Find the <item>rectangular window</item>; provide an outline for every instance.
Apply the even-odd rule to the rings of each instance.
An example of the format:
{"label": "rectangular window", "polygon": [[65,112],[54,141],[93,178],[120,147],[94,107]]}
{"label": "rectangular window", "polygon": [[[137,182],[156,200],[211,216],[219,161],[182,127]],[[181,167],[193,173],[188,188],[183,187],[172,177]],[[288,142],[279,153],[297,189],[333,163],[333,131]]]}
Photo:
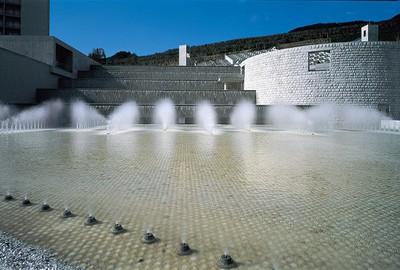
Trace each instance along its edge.
{"label": "rectangular window", "polygon": [[73,52],[65,48],[58,44],[56,44],[56,63],[57,67],[65,70],[71,72],[73,71]]}
{"label": "rectangular window", "polygon": [[329,70],[330,68],[331,58],[330,49],[325,51],[309,52],[308,55],[308,70],[311,71],[322,71]]}
{"label": "rectangular window", "polygon": [[363,37],[366,37],[367,35],[367,31],[365,29],[363,32]]}

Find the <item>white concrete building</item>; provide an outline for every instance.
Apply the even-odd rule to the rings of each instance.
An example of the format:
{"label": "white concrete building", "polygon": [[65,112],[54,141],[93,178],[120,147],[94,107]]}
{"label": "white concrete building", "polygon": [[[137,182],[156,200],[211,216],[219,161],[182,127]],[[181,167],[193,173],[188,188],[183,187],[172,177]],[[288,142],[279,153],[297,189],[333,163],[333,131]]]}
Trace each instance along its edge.
{"label": "white concrete building", "polygon": [[[374,41],[358,42],[333,43],[305,46],[272,51],[244,60],[241,65],[244,71],[244,90],[256,90],[257,105],[269,105],[279,103],[304,106],[326,104],[358,105],[379,110],[395,118],[400,120],[400,42],[386,42]],[[366,30],[371,30],[370,24]]]}

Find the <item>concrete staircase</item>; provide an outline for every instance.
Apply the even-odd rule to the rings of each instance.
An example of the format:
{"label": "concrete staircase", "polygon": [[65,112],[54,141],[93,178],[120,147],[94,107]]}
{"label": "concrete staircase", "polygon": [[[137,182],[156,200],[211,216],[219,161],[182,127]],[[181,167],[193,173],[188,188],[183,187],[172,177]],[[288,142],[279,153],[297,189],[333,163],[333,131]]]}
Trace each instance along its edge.
{"label": "concrete staircase", "polygon": [[146,66],[92,66],[90,70],[79,72],[78,79],[60,79],[58,89],[37,89],[37,103],[47,100],[59,98],[67,102],[80,99],[95,107],[106,116],[121,104],[127,101],[135,101],[139,106],[141,118],[140,123],[151,123],[152,113],[155,105],[160,99],[168,98],[175,104],[178,123],[194,123],[196,105],[202,101],[207,101],[214,105],[218,115],[218,123],[229,123],[229,117],[235,104],[244,99],[256,102],[256,91],[243,91],[243,75],[238,67],[168,67]]}

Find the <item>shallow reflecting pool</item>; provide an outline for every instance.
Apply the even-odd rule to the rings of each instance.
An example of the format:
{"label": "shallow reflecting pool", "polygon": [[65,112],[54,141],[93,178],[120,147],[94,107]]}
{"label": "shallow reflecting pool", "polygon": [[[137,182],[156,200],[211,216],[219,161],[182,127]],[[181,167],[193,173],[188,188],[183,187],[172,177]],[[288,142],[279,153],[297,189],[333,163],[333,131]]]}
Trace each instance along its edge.
{"label": "shallow reflecting pool", "polygon": [[[108,135],[105,130],[53,130],[0,134],[0,181],[2,198],[9,192],[16,198],[12,201],[0,201],[0,228],[25,241],[48,249],[70,264],[93,269],[218,269],[217,261],[224,252],[230,254],[241,269],[400,269],[400,135],[380,132],[360,132],[338,131],[327,134],[305,134],[258,128],[252,131],[238,131],[222,125],[213,136],[191,126],[183,126],[164,132],[149,126],[140,126],[127,131]],[[181,242],[188,243],[193,252],[186,256],[179,255],[176,250]],[[152,232],[158,241],[151,244],[141,243],[144,232]],[[127,230],[120,234],[113,234],[113,227],[117,221]],[[85,224],[90,214],[100,222],[91,226]],[[70,218],[61,218],[66,207],[75,215]],[[39,211],[45,201],[52,207],[52,211]],[[33,205],[21,206],[24,197],[28,197]]]}

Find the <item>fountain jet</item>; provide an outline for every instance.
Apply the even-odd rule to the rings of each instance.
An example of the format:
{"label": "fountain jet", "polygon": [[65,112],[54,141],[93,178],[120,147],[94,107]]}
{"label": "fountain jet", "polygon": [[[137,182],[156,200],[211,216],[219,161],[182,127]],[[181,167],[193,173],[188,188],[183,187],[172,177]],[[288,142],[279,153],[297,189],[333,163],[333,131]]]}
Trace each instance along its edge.
{"label": "fountain jet", "polygon": [[211,104],[208,101],[204,101],[198,105],[196,111],[196,122],[205,130],[211,134],[212,134],[213,129],[216,124],[216,114],[215,110]]}
{"label": "fountain jet", "polygon": [[6,105],[0,103],[0,121],[3,121],[11,117],[12,113],[10,107]]}
{"label": "fountain jet", "polygon": [[153,113],[153,122],[156,124],[161,125],[163,130],[165,131],[166,130],[175,124],[176,119],[176,115],[175,108],[173,102],[169,99],[163,99],[157,103],[155,109]]}
{"label": "fountain jet", "polygon": [[305,109],[301,109],[295,106],[291,105],[277,104],[279,105],[274,105],[269,108],[267,118],[269,123],[283,129],[287,129],[310,132],[325,132],[337,129],[373,130],[380,129],[381,120],[389,119],[385,115],[373,109],[360,106],[346,105],[336,105],[336,106],[327,104],[315,106]]}
{"label": "fountain jet", "polygon": [[72,125],[76,127],[76,129],[84,129],[91,128],[106,124],[106,120],[105,119],[99,112],[82,101],[75,101],[71,106],[71,117]]}
{"label": "fountain jet", "polygon": [[231,123],[234,127],[239,129],[250,130],[251,125],[254,123],[256,114],[256,109],[255,105],[251,102],[246,100],[244,100],[240,102],[235,106],[230,118]]}
{"label": "fountain jet", "polygon": [[131,127],[132,125],[137,123],[139,118],[139,110],[137,104],[134,102],[130,101],[123,104],[116,109],[109,117],[107,125],[107,132],[110,133],[119,131],[127,129]]}
{"label": "fountain jet", "polygon": [[[54,101],[46,102],[38,106],[33,107],[25,110],[13,116],[12,117],[9,110],[3,106],[0,106],[0,113],[1,129],[5,131],[17,131],[39,129],[54,127],[60,126],[62,117],[60,117],[64,109],[64,105],[59,99]],[[8,116],[5,120],[4,118]]]}

